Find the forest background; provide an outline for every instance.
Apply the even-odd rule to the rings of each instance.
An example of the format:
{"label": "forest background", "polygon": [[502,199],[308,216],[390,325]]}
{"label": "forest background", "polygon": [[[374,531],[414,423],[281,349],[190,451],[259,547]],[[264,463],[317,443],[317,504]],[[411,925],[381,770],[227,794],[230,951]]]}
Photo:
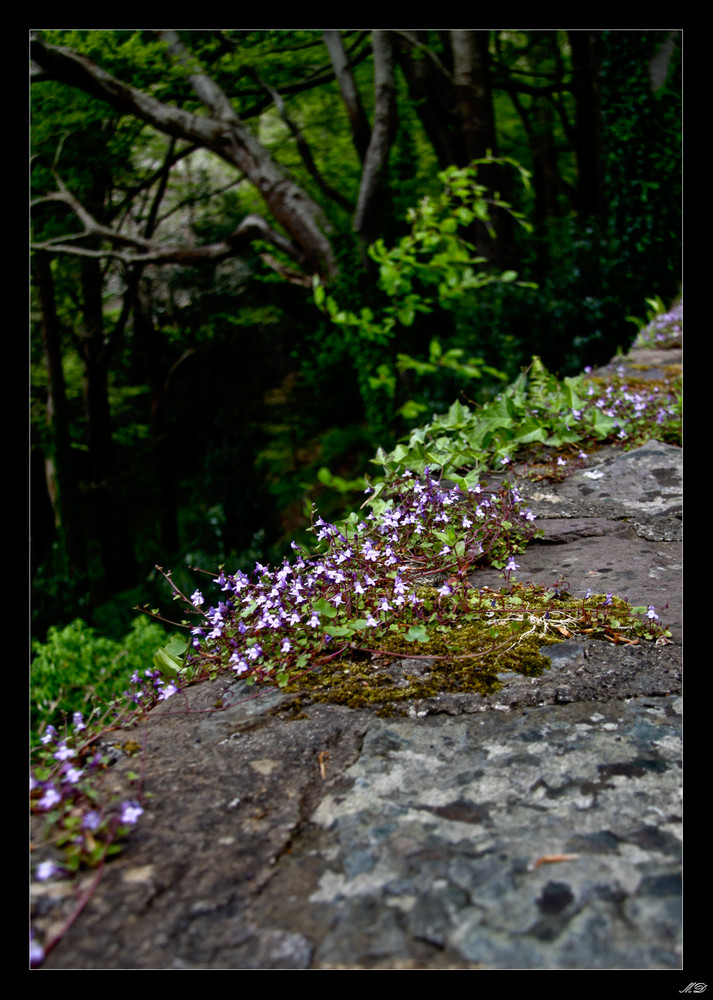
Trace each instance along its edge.
{"label": "forest background", "polygon": [[[306,531],[313,503],[331,521],[359,504],[370,457],[456,400],[489,400],[537,354],[558,375],[574,374],[627,348],[637,332],[626,316],[642,314],[646,297],[675,298],[681,283],[681,31],[458,30],[242,30],[208,31],[40,30],[32,32],[31,143],[32,230],[31,379],[32,628],[36,640],[79,617],[113,639],[126,634],[138,605],[166,603],[159,564],[188,575],[188,566],[251,572],[256,562],[277,562]],[[406,257],[404,241],[430,210],[437,216],[434,246],[448,293],[431,295],[423,256]],[[456,194],[441,172],[493,156],[474,176],[483,189],[476,203]],[[456,258],[465,247],[477,255],[476,280],[448,280],[465,272]],[[391,307],[394,321],[386,334],[376,319]],[[488,204],[490,225],[467,207]]]}

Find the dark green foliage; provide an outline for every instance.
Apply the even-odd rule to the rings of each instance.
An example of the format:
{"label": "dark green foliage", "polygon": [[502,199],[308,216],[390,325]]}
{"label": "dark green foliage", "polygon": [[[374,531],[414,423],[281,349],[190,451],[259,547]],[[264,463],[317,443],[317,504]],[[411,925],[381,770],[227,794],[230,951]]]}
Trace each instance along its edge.
{"label": "dark green foliage", "polygon": [[166,644],[167,636],[163,627],[143,617],[135,619],[128,633],[120,640],[109,639],[99,635],[80,618],[63,628],[50,627],[46,643],[34,642],[30,681],[32,733],[36,738],[44,725],[51,723],[58,728],[76,712],[80,712],[86,721],[96,707],[103,711],[114,698],[120,698],[130,686],[129,681],[134,671],[142,672],[151,667],[156,647]]}
{"label": "dark green foliage", "polygon": [[[47,413],[48,379],[39,304],[33,300],[31,356],[32,374],[33,625],[40,638],[49,626],[82,617],[124,635],[131,604],[162,599],[153,564],[226,563],[249,571],[256,560],[278,561],[292,539],[300,536],[313,501],[333,520],[357,497],[343,485],[359,480],[378,446],[390,450],[402,434],[460,399],[474,404],[489,400],[498,389],[497,380],[467,378],[438,359],[477,359],[514,379],[534,354],[561,377],[606,360],[634,339],[628,317],[654,292],[671,301],[680,281],[680,36],[675,32],[665,83],[653,91],[648,68],[669,32],[594,32],[600,68],[591,83],[600,100],[602,206],[597,215],[580,212],[572,33],[503,31],[489,33],[494,110],[499,154],[517,159],[534,174],[531,193],[502,177],[501,196],[536,225],[532,234],[515,227],[511,249],[519,278],[540,287],[488,284],[402,324],[386,345],[331,323],[314,309],[310,289],[278,278],[264,253],[293,268],[295,263],[259,240],[217,264],[128,266],[103,258],[90,288],[86,261],[56,252],[51,261],[68,416],[68,447],[78,494],[73,508],[85,542],[85,567],[71,567],[45,482],[45,461],[57,444]],[[61,183],[105,226],[205,246],[228,238],[247,213],[258,212],[279,228],[254,188],[208,153],[194,152],[74,86],[46,80],[32,89],[32,196],[50,195]],[[352,228],[362,168],[321,31],[181,31],[181,38],[276,162],[323,208],[340,273],[327,291],[345,310],[383,312],[391,303]],[[379,237],[392,248],[410,231],[406,213],[425,196],[438,197],[442,147],[436,148],[427,113],[447,108],[447,139],[453,149],[463,147],[450,85],[437,68],[454,66],[447,30],[421,34],[422,50],[411,50],[403,32],[394,40],[397,119],[388,161]],[[81,52],[121,80],[189,112],[207,114],[186,73],[151,31],[100,30],[39,32],[44,41]],[[95,498],[101,490],[109,492],[137,566],[123,582],[107,571],[106,524]],[[374,68],[369,31],[344,31],[341,36],[367,117],[374,121]],[[98,475],[88,416],[88,374],[105,378],[111,459]],[[82,225],[67,203],[44,201],[33,210],[33,240],[80,233]],[[88,371],[89,300],[102,302],[99,367]],[[439,84],[417,95],[407,76],[425,59]],[[320,177],[309,170],[296,139],[297,130],[309,147]]]}
{"label": "dark green foliage", "polygon": [[602,33],[601,93],[602,123],[606,149],[605,185],[609,210],[606,232],[608,249],[605,273],[611,296],[629,299],[635,289],[640,298],[658,288],[665,299],[672,299],[679,289],[681,254],[681,89],[682,85],[680,32],[672,33],[670,60],[664,81],[655,90],[651,75],[651,62],[668,42],[669,33],[660,31],[614,31]]}

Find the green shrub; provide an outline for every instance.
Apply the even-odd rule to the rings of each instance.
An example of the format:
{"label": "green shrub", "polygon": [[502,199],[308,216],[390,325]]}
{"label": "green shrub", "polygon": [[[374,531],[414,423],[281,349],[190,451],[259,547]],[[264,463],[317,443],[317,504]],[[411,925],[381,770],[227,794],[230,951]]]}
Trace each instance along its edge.
{"label": "green shrub", "polygon": [[50,721],[56,726],[75,712],[81,712],[85,719],[96,709],[100,710],[129,687],[129,679],[134,671],[152,668],[156,647],[165,645],[167,638],[165,630],[158,624],[140,616],[134,621],[128,634],[120,642],[97,635],[94,630],[79,618],[62,629],[50,627],[46,643],[32,642],[33,659],[30,670],[31,716],[33,741]]}

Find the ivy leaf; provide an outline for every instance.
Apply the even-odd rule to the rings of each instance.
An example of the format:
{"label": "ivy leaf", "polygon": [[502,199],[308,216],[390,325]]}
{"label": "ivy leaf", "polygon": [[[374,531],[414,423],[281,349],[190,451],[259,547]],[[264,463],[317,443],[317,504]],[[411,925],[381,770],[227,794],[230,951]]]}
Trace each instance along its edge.
{"label": "ivy leaf", "polygon": [[406,640],[409,642],[418,642],[425,643],[429,641],[428,631],[424,625],[413,625],[408,631],[405,636]]}
{"label": "ivy leaf", "polygon": [[335,617],[338,613],[337,607],[335,607],[324,598],[320,598],[314,602],[313,607],[322,615],[330,619]]}

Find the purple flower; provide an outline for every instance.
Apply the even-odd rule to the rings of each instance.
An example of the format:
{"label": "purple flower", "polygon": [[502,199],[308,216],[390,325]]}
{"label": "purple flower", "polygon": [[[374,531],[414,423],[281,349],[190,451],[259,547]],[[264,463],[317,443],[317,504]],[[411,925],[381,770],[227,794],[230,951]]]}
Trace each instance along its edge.
{"label": "purple flower", "polygon": [[37,802],[40,809],[46,810],[57,804],[61,801],[61,795],[53,787],[49,787],[45,792],[41,799]]}
{"label": "purple flower", "polygon": [[134,801],[125,801],[122,806],[122,810],[120,816],[120,822],[123,824],[131,825],[135,824],[144,810],[139,804]]}
{"label": "purple flower", "polygon": [[232,664],[232,669],[239,675],[249,670],[249,667],[245,660],[236,653],[234,653],[230,658],[229,662]]}
{"label": "purple flower", "polygon": [[35,870],[35,878],[40,881],[44,881],[47,880],[56,874],[60,874],[63,870],[53,860],[48,860],[40,863]]}
{"label": "purple flower", "polygon": [[36,968],[44,961],[45,955],[45,951],[39,943],[34,941],[31,936],[30,947],[30,963],[32,968]]}
{"label": "purple flower", "polygon": [[54,755],[54,758],[59,761],[64,761],[69,759],[73,756],[73,752],[64,742],[59,745],[57,750]]}
{"label": "purple flower", "polygon": [[89,810],[84,816],[81,825],[81,829],[92,830],[97,829],[101,822],[101,816],[99,812],[95,810]]}

